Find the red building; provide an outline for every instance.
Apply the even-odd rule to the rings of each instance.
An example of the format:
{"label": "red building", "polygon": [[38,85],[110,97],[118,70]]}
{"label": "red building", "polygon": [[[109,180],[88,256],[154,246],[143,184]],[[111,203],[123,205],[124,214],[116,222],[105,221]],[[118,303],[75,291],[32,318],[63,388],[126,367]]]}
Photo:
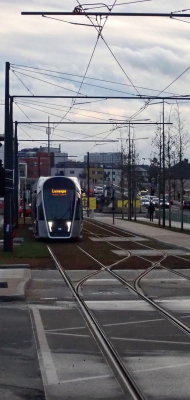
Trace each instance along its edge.
{"label": "red building", "polygon": [[53,159],[53,153],[48,154],[47,152],[36,152],[36,154],[29,155],[25,157],[21,157],[23,158],[18,161],[23,162],[27,164],[27,179],[36,179],[40,177],[41,176],[50,176],[51,174],[51,167]]}

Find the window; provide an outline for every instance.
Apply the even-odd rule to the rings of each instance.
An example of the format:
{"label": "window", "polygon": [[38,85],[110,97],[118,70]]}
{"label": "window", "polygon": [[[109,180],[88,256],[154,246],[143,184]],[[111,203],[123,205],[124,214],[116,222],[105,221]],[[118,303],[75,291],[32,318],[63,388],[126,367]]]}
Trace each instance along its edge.
{"label": "window", "polygon": [[74,174],[74,170],[70,170],[70,174]]}

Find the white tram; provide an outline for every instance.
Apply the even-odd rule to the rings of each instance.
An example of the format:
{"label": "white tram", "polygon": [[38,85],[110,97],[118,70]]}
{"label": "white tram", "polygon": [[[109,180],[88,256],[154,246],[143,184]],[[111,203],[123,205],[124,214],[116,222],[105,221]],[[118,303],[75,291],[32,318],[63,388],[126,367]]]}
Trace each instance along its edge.
{"label": "white tram", "polygon": [[33,189],[32,198],[32,216],[34,236],[37,238],[64,239],[79,238],[82,230],[82,208],[81,189],[77,178],[74,178],[62,176],[55,176],[51,177],[40,177],[36,185]]}

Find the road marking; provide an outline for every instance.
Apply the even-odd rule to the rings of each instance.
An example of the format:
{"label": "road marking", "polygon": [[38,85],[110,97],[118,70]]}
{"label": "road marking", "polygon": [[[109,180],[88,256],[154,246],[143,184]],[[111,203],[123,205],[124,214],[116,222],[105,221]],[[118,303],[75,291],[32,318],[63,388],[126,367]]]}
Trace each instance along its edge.
{"label": "road marking", "polygon": [[40,348],[40,353],[39,360],[42,360],[42,363],[41,368],[43,372],[45,371],[46,376],[47,380],[47,384],[50,385],[58,384],[60,382],[58,378],[56,370],[55,365],[52,358],[51,353],[44,331],[44,329],[42,321],[40,314],[39,309],[35,308],[31,306],[35,322],[36,330]]}
{"label": "road marking", "polygon": [[159,322],[164,320],[164,318],[160,318],[158,319],[154,319],[144,320],[134,321],[130,321],[118,323],[103,324],[103,326],[107,327],[110,326],[110,327],[113,326],[128,325],[133,324],[139,324],[153,322]]}
{"label": "road marking", "polygon": [[45,330],[46,333],[53,332],[66,331],[73,330],[82,329],[86,329],[86,326],[81,326],[79,327],[73,327],[63,328],[53,329],[49,329]]}
{"label": "road marking", "polygon": [[99,376],[95,376],[82,378],[71,379],[62,381],[59,382],[62,384],[75,382],[88,381],[96,379],[100,379],[111,378],[113,377],[110,375],[103,375]]}
{"label": "road marking", "polygon": [[68,336],[72,337],[70,336],[77,337],[81,337],[88,338],[91,336],[89,335],[76,334],[72,333],[56,332],[51,331],[53,332],[47,332],[46,330],[46,334],[53,335],[57,335]]}
{"label": "road marking", "polygon": [[130,341],[147,342],[148,343],[160,343],[175,344],[186,345],[190,346],[190,342],[181,342],[175,341],[157,340],[147,339],[133,338],[115,337],[111,337],[112,340],[115,340]]}
{"label": "road marking", "polygon": [[190,366],[190,361],[189,363],[185,363],[173,365],[174,364],[159,367],[143,369],[144,370],[135,370],[134,372],[138,373],[141,372],[139,373],[144,372],[142,373],[146,372],[149,372],[161,370],[165,369],[174,368],[189,366]]}

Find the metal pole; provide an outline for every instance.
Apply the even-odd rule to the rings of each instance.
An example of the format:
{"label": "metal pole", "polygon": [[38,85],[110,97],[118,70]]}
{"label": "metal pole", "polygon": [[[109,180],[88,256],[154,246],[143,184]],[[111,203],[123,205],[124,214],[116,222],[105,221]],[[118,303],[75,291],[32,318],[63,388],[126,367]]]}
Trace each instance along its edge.
{"label": "metal pole", "polygon": [[87,215],[89,218],[89,197],[90,183],[89,168],[89,152],[87,152]]}
{"label": "metal pole", "polygon": [[49,115],[48,117],[48,126],[46,130],[47,131],[48,139],[48,172],[49,176],[51,176],[51,172],[50,161],[50,138],[51,130],[49,120]]}
{"label": "metal pole", "polygon": [[17,122],[15,122],[15,129],[14,146],[14,168],[15,172],[14,181],[14,196],[15,214],[15,226],[18,227],[18,206],[19,208],[18,199],[18,192],[19,184],[18,167],[18,147],[17,130]]}
{"label": "metal pole", "polygon": [[[124,17],[146,17],[173,18],[171,17],[178,18],[190,18],[190,14],[189,13],[179,12],[159,13],[155,12],[150,13],[134,12],[112,12],[108,11],[104,12],[100,12],[88,11],[87,13],[83,11],[79,6],[78,9],[80,12],[76,11],[77,6],[72,12],[52,11],[23,11],[22,10],[21,15],[31,15],[60,16],[73,16],[77,18],[81,18],[80,17],[85,15],[97,17],[97,16],[102,17],[113,17],[117,16]],[[181,10],[184,11],[186,10]]]}
{"label": "metal pole", "polygon": [[159,209],[158,224],[160,227],[161,223],[161,207],[160,203],[161,197],[161,191],[162,175],[162,151],[161,136],[161,132],[159,132]]}
{"label": "metal pole", "polygon": [[129,142],[128,159],[128,220],[131,220],[131,149],[130,132],[130,121],[129,123]]}
{"label": "metal pole", "polygon": [[163,227],[165,227],[165,134],[164,117],[165,119],[164,112],[164,99],[163,102],[163,123],[162,140],[162,144],[163,150],[162,148],[163,158],[162,162],[163,170],[163,179],[162,183],[163,189]]}
{"label": "metal pole", "polygon": [[115,222],[115,191],[113,185],[112,186],[112,217],[113,225]]}
{"label": "metal pole", "polygon": [[13,184],[12,180],[13,166],[13,143],[12,130],[10,120],[10,104],[9,85],[9,81],[10,63],[6,61],[5,70],[5,140],[4,157],[5,179],[5,185],[4,208],[4,251],[13,251],[12,230],[12,198]]}

